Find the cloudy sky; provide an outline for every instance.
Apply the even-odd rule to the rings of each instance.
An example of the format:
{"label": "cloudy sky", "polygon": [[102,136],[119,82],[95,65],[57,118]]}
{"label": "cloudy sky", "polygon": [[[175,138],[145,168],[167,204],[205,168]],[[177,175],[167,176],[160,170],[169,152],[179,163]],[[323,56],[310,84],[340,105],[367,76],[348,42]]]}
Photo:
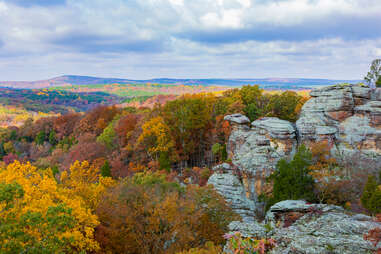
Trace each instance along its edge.
{"label": "cloudy sky", "polygon": [[292,77],[347,79],[361,79],[367,71],[371,60],[381,57],[381,0],[375,0],[0,0],[0,80],[28,80],[43,79],[65,74],[87,75],[141,79],[156,77],[191,78],[245,78]]}

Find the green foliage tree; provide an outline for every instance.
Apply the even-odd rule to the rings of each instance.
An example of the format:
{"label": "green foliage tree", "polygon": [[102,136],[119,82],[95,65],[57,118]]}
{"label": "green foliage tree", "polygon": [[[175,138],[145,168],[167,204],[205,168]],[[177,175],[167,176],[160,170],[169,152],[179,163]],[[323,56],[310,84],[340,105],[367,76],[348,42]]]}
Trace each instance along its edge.
{"label": "green foliage tree", "polygon": [[280,160],[277,165],[275,172],[268,178],[273,181],[273,191],[271,196],[267,198],[267,208],[274,204],[283,200],[292,199],[290,200],[304,199],[308,201],[315,201],[314,186],[314,181],[310,173],[309,167],[311,164],[311,160],[312,156],[310,151],[302,144],[298,150],[293,159],[288,163],[285,159]]}
{"label": "green foliage tree", "polygon": [[249,85],[245,85],[247,86],[243,86],[239,92],[239,94],[243,104],[245,105],[244,110],[245,114],[246,114],[252,122],[262,115],[262,111],[261,102],[263,98],[263,90],[259,88],[258,84],[253,86]]}
{"label": "green foliage tree", "polygon": [[365,186],[360,200],[362,204],[367,210],[373,214],[376,214],[381,212],[381,186],[377,182],[376,177],[375,177],[371,175],[369,177],[368,175],[368,180]]}
{"label": "green foliage tree", "polygon": [[[17,253],[62,253],[69,251],[68,247],[71,241],[71,238],[58,238],[57,235],[73,228],[76,222],[75,218],[71,215],[72,211],[61,204],[57,206],[48,208],[47,212],[44,216],[39,212],[28,211],[19,217],[11,210],[24,195],[23,187],[16,183],[11,184],[0,184],[0,204],[4,204],[0,212],[6,214],[0,217],[0,253],[8,254]],[[33,233],[33,229],[46,232],[44,239],[40,240]]]}
{"label": "green foliage tree", "polygon": [[250,86],[252,85],[247,85],[242,87],[239,93],[242,100],[243,104],[247,106],[253,103],[257,103],[262,95],[263,91],[264,90],[260,89],[258,85]]}
{"label": "green foliage tree", "polygon": [[37,135],[35,139],[35,143],[38,145],[43,145],[44,142],[46,138],[46,134],[45,131],[41,130],[43,131],[40,131]]}
{"label": "green foliage tree", "polygon": [[11,153],[15,153],[16,152],[12,141],[9,141],[3,144],[4,152],[7,154]]}
{"label": "green foliage tree", "polygon": [[212,151],[213,155],[218,157],[218,159],[223,161],[227,159],[227,155],[226,146],[225,144],[221,145],[220,143],[215,143],[212,147]]}
{"label": "green foliage tree", "polygon": [[111,167],[108,160],[106,160],[102,166],[101,169],[101,175],[104,177],[112,177],[111,172]]}
{"label": "green foliage tree", "polygon": [[2,160],[3,156],[7,154],[6,153],[4,149],[4,143],[0,142],[0,160]]}
{"label": "green foliage tree", "polygon": [[376,83],[376,87],[381,87],[381,77],[380,75]]}
{"label": "green foliage tree", "polygon": [[245,113],[248,118],[252,121],[256,120],[257,119],[261,116],[260,113],[260,111],[255,103],[251,103],[245,107],[244,110]]}
{"label": "green foliage tree", "polygon": [[49,137],[49,143],[53,146],[57,145],[58,141],[57,140],[56,133],[53,129],[51,132],[50,130]]}
{"label": "green foliage tree", "polygon": [[268,110],[272,116],[274,116],[284,120],[287,120],[293,122],[297,121],[298,113],[296,110],[297,106],[301,102],[302,98],[302,97],[297,94],[296,92],[292,91],[285,91],[279,95],[277,94],[273,95],[270,97],[270,101],[268,106]]}
{"label": "green foliage tree", "polygon": [[116,137],[116,133],[114,129],[114,122],[111,122],[103,131],[101,135],[99,137],[98,135],[97,142],[98,142],[105,145],[107,148],[111,149],[115,148],[116,143],[115,141]]}
{"label": "green foliage tree", "polygon": [[370,70],[364,78],[366,82],[370,85],[375,84],[377,87],[381,87],[381,78],[380,80],[381,74],[381,59],[377,59],[373,60],[371,65]]}
{"label": "green foliage tree", "polygon": [[168,152],[160,152],[158,160],[160,168],[161,169],[163,169],[169,172],[171,167],[171,160],[170,160]]}
{"label": "green foliage tree", "polygon": [[377,214],[381,213],[381,185],[379,185],[372,195],[369,201],[367,209],[373,214]]}

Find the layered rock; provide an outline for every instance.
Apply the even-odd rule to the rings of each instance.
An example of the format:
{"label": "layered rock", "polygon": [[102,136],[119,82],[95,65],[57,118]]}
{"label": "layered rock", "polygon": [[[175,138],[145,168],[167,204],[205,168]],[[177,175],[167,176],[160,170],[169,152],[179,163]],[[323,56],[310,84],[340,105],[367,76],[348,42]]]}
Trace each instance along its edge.
{"label": "layered rock", "polygon": [[[277,162],[282,158],[288,157],[294,153],[296,146],[296,132],[294,127],[290,122],[274,118],[262,118],[251,123],[251,128],[246,125],[247,121],[241,121],[244,117],[236,113],[233,117],[229,116],[224,119],[230,120],[233,124],[233,128],[227,146],[228,155],[232,162],[238,169],[240,177],[235,176],[234,181],[230,181],[233,177],[230,172],[217,172],[210,178],[208,183],[214,185],[217,190],[228,200],[233,200],[231,190],[236,188],[238,193],[243,193],[246,201],[242,203],[241,200],[243,199],[241,194],[238,202],[232,203],[232,207],[247,221],[247,204],[249,204],[251,216],[254,216],[254,211],[260,209],[261,205],[258,199],[259,195],[266,191],[265,178],[269,176],[275,168]],[[241,209],[236,205],[245,204]],[[240,119],[241,124],[235,119]],[[227,182],[226,178],[230,179]]]}
{"label": "layered rock", "polygon": [[213,168],[214,173],[209,179],[207,183],[213,185],[216,191],[225,197],[225,200],[230,203],[230,205],[236,213],[240,214],[242,220],[246,222],[250,222],[255,220],[255,206],[254,201],[249,199],[246,195],[246,192],[242,184],[240,179],[229,164],[224,163]]}
{"label": "layered rock", "polygon": [[301,141],[305,143],[326,140],[332,144],[337,137],[339,122],[353,115],[353,110],[355,103],[351,86],[345,85],[336,85],[314,90],[310,92],[311,99],[305,103],[302,109],[300,117],[297,121],[296,124]]}
{"label": "layered rock", "polygon": [[250,126],[247,117],[239,114],[224,117],[231,123],[232,131],[227,144],[227,152],[232,164],[227,166],[218,166],[209,181],[232,205],[233,209],[243,216],[243,221],[237,221],[230,224],[230,231],[240,231],[243,235],[260,238],[271,237],[277,241],[278,245],[271,253],[280,254],[303,253],[307,254],[332,253],[371,253],[377,248],[363,239],[363,235],[373,228],[381,227],[380,223],[373,222],[370,217],[363,215],[350,214],[340,207],[320,204],[308,204],[303,201],[283,201],[272,206],[266,216],[265,222],[259,223],[252,219],[262,206],[258,198],[260,194],[268,190],[264,179],[272,173],[281,158],[290,158],[300,144],[310,145],[316,142],[327,141],[331,148],[331,155],[342,161],[352,162],[364,161],[364,164],[377,168],[377,163],[381,165],[381,89],[374,90],[362,85],[336,85],[315,90],[310,93],[311,97],[302,108],[301,115],[295,126],[291,123],[277,118],[263,118],[252,122]]}
{"label": "layered rock", "polygon": [[[298,253],[309,254],[342,253],[340,254],[365,253],[372,253],[376,248],[369,242],[364,240],[363,236],[371,229],[381,227],[381,223],[374,222],[371,217],[359,214],[350,214],[340,207],[330,205],[316,204],[308,204],[303,201],[298,201],[287,200],[278,203],[271,207],[266,216],[266,221],[262,223],[251,222],[253,223],[232,222],[229,226],[231,231],[240,231],[245,236],[260,238],[272,238],[276,240],[278,246],[270,253],[277,254],[293,254]],[[272,229],[268,230],[270,225]]]}
{"label": "layered rock", "polygon": [[[278,161],[282,158],[290,158],[294,153],[298,145],[303,143],[308,146],[316,142],[327,141],[331,148],[331,154],[341,161],[365,161],[366,166],[376,167],[375,164],[381,164],[381,89],[373,90],[363,85],[335,85],[310,91],[311,99],[306,102],[301,110],[301,114],[295,125],[290,122],[271,117],[267,117],[256,120],[249,125],[249,119],[245,116],[238,114],[229,115],[224,118],[231,123],[232,131],[227,144],[228,157],[232,160],[232,165],[238,169],[238,174],[235,184],[240,183],[240,194],[243,188],[247,200],[251,201],[250,207],[254,206],[254,211],[261,209],[261,204],[258,199],[259,195],[269,190],[265,183],[265,178],[269,176],[275,168]],[[224,188],[230,188],[226,186],[219,189],[222,194]],[[240,212],[244,218],[248,214]],[[239,211],[238,202],[235,206]],[[214,184],[214,177],[210,183]],[[230,194],[226,194],[228,200]]]}
{"label": "layered rock", "polygon": [[326,87],[312,91],[310,94],[312,98],[306,102],[302,109],[300,118],[297,120],[296,124],[299,135],[300,141],[308,145],[308,144],[325,140],[332,146],[332,155],[340,159],[352,158],[355,154],[367,157],[376,160],[381,160],[381,94],[380,90],[373,90],[366,86],[362,85],[336,85],[334,86]]}

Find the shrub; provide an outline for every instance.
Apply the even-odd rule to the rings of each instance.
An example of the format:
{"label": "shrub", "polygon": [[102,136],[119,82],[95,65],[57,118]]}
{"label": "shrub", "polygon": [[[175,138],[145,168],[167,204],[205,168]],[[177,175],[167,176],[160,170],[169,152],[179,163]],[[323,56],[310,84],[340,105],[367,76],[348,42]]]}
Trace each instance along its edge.
{"label": "shrub", "polygon": [[227,245],[227,250],[231,252],[232,253],[253,254],[257,254],[261,253],[262,254],[267,253],[276,246],[275,241],[272,239],[262,239],[258,240],[254,238],[248,237],[243,237],[240,232],[235,232],[231,234],[225,234],[224,237],[228,240]]}
{"label": "shrub", "polygon": [[311,144],[311,150],[313,162],[309,169],[311,170],[310,173],[316,181],[315,188],[316,195],[319,201],[330,204],[345,206],[356,199],[353,190],[354,187],[351,183],[351,178],[348,178],[345,174],[345,169],[339,166],[337,160],[330,155],[330,144],[326,141]]}
{"label": "shrub", "polygon": [[221,246],[217,246],[212,242],[207,242],[204,247],[197,248],[193,248],[189,250],[180,252],[176,253],[178,254],[218,254],[222,253],[222,249]]}

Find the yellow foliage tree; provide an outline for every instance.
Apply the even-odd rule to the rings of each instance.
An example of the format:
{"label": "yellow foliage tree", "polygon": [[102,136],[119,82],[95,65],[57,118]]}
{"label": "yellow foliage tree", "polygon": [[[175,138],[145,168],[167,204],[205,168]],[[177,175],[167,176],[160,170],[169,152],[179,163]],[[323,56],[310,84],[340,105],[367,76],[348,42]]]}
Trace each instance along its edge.
{"label": "yellow foliage tree", "polygon": [[138,139],[138,144],[141,144],[145,146],[150,157],[157,160],[160,153],[169,153],[174,146],[174,143],[170,135],[170,131],[168,127],[164,122],[162,117],[158,116],[151,119],[142,125],[142,133]]}
{"label": "yellow foliage tree", "polygon": [[[50,170],[41,171],[29,163],[25,164],[16,161],[0,171],[0,253],[17,253],[16,248],[28,248],[36,253],[67,253],[90,252],[99,250],[99,245],[94,239],[94,229],[99,223],[96,215],[92,214],[90,209],[86,208],[84,202],[80,196],[76,195],[72,195],[64,188],[57,183]],[[15,236],[24,236],[18,238]]]}
{"label": "yellow foliage tree", "polygon": [[115,181],[110,177],[105,177],[101,176],[98,168],[92,165],[91,166],[87,160],[82,162],[76,161],[72,165],[68,171],[64,171],[61,175],[60,179],[63,190],[68,196],[76,195],[82,198],[85,203],[86,207],[91,209],[93,211],[95,210],[98,204],[100,196],[104,193],[107,188],[115,185]]}

